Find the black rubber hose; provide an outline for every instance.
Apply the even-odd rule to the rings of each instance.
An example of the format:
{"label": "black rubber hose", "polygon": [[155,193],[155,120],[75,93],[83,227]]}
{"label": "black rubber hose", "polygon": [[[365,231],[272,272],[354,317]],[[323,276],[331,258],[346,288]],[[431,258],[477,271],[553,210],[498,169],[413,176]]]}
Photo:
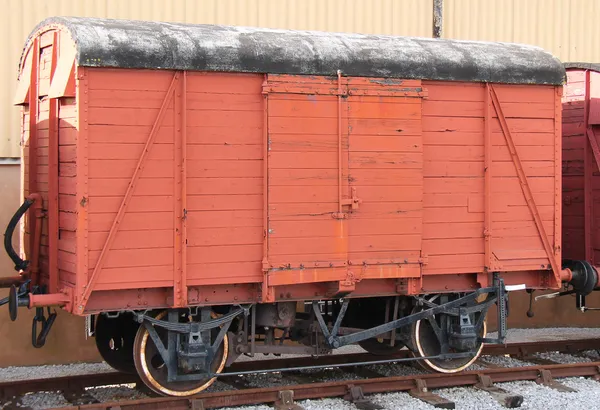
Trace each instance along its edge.
{"label": "black rubber hose", "polygon": [[21,218],[34,202],[34,200],[30,199],[26,199],[13,216],[9,222],[6,229],[4,236],[4,246],[5,250],[10,258],[15,264],[15,271],[21,271],[26,269],[28,265],[29,261],[21,259],[17,253],[14,249],[12,245],[12,239],[14,231]]}

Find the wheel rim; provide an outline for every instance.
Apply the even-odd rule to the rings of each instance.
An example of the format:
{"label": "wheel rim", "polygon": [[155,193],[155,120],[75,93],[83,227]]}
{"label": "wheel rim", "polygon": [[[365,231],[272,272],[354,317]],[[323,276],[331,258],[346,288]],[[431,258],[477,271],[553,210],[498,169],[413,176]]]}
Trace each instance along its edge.
{"label": "wheel rim", "polygon": [[[135,366],[140,377],[145,384],[152,390],[157,393],[162,395],[177,396],[181,397],[194,395],[206,389],[212,385],[216,379],[216,377],[193,381],[179,382],[166,382],[166,369],[162,360],[154,343],[149,336],[149,332],[144,326],[140,326],[136,338],[134,345],[134,352]],[[220,373],[223,369],[227,360],[228,354],[228,337],[226,334],[211,366],[213,373]],[[163,311],[156,316],[157,320],[163,318],[167,312]],[[154,327],[162,338],[161,333],[167,333],[164,331],[160,332],[160,327]]]}
{"label": "wheel rim", "polygon": [[[435,356],[441,353],[441,347],[439,342],[431,325],[428,320],[419,320],[413,326],[411,333],[411,337],[415,355],[421,357]],[[484,343],[479,343],[478,347],[473,351],[473,356],[469,357],[453,359],[422,359],[420,362],[423,367],[427,369],[442,373],[456,373],[461,371],[472,365],[479,357],[484,347]],[[485,337],[487,333],[487,327],[485,319],[482,325],[480,337]],[[477,320],[476,316],[473,320]]]}

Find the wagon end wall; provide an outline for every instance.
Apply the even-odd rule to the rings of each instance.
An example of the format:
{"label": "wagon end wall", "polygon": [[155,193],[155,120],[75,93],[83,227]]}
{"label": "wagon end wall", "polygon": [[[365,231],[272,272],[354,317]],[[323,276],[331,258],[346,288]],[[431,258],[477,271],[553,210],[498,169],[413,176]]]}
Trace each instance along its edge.
{"label": "wagon end wall", "polygon": [[600,208],[597,204],[600,200],[600,175],[599,171],[600,151],[600,72],[590,68],[569,68],[567,72],[567,82],[564,88],[563,107],[563,218],[564,222],[563,243],[564,257],[570,259],[585,259],[597,264],[600,259],[600,237],[597,232],[600,225]]}

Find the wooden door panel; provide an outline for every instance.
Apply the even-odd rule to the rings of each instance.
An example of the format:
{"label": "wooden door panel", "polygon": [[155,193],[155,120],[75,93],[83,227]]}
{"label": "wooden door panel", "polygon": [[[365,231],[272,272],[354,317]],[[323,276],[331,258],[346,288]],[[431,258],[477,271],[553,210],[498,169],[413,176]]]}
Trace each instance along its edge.
{"label": "wooden door panel", "polygon": [[[385,270],[385,277],[419,277],[422,242],[422,213],[404,212],[407,206],[418,209],[422,209],[423,193],[423,153],[420,97],[388,97],[384,100],[378,95],[362,95],[348,98],[349,116],[349,187],[360,201],[358,208],[351,211],[349,219],[349,258],[354,266],[358,263],[362,266],[360,275],[362,279],[380,277]],[[413,81],[412,87],[419,87],[421,83]],[[377,94],[371,87],[371,93]]]}

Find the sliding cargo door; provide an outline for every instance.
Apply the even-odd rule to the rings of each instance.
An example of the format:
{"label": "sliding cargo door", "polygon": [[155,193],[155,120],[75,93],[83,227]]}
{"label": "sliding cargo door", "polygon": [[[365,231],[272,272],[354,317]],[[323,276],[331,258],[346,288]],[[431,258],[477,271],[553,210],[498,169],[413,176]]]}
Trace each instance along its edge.
{"label": "sliding cargo door", "polygon": [[348,234],[348,259],[355,277],[361,279],[419,278],[421,273],[422,216],[423,184],[423,148],[421,128],[422,92],[420,80],[386,80],[351,78],[349,82],[348,112],[349,152],[349,166],[348,183],[354,206],[349,219]]}
{"label": "sliding cargo door", "polygon": [[420,81],[399,81],[338,77],[277,76],[268,76],[263,91],[267,99],[267,157],[268,219],[266,263],[266,288],[316,282],[336,282],[339,293],[352,292],[362,279],[384,279],[420,277],[422,213],[422,191],[421,90]]}
{"label": "sliding cargo door", "polygon": [[340,194],[347,195],[347,178],[348,140],[347,107],[340,97],[338,87],[342,87],[335,78],[270,75],[263,91],[267,99],[268,125],[268,228],[267,287],[272,287],[306,283],[340,281],[347,275],[348,229],[348,219],[341,217],[343,212],[339,203]]}

